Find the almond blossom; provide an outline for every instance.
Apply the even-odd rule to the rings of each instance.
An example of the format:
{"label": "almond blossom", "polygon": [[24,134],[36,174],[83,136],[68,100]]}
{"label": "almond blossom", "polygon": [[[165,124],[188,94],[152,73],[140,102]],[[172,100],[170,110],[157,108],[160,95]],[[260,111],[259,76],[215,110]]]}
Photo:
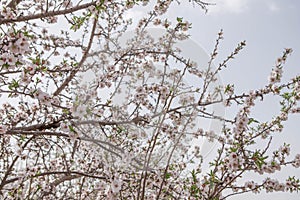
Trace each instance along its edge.
{"label": "almond blossom", "polygon": [[[292,50],[286,48],[270,70],[269,80],[263,87],[237,93],[233,83],[221,84],[219,75],[246,46],[246,41],[241,41],[223,61],[216,65],[220,44],[225,37],[222,29],[217,35],[216,44],[204,65],[195,58],[185,55],[184,42],[190,42],[191,22],[180,16],[174,19],[167,15],[182,2],[171,0],[120,0],[116,1],[100,0],[95,1],[59,0],[13,1],[0,3],[0,103],[0,199],[9,199],[184,199],[219,200],[247,192],[296,192],[300,190],[299,178],[292,174],[282,181],[275,179],[277,173],[289,167],[298,169],[300,165],[300,154],[295,153],[292,146],[283,142],[274,149],[272,139],[282,132],[291,115],[299,115],[300,77],[296,75],[285,83],[283,79],[286,61]],[[272,98],[279,106],[263,120],[256,113],[258,105],[268,103],[265,98]],[[199,0],[186,1],[197,8],[206,11],[213,5]],[[141,19],[131,18],[132,13],[143,13]],[[225,107],[231,111],[232,115],[225,115]],[[260,176],[257,180],[250,176],[251,173]]]}

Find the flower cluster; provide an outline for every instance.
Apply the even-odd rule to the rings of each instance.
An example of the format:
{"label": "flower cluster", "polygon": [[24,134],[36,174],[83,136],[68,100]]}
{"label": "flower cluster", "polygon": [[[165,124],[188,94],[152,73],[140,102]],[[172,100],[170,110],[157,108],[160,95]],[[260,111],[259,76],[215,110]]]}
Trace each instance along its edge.
{"label": "flower cluster", "polygon": [[16,56],[10,53],[4,52],[6,53],[1,54],[0,61],[0,65],[3,66],[3,65],[7,66],[7,68],[13,69],[15,66],[17,62],[18,61],[22,58],[20,56]]}
{"label": "flower cluster", "polygon": [[2,10],[0,10],[0,16],[6,19],[13,19],[17,17],[14,11],[9,7],[6,7]]}
{"label": "flower cluster", "polygon": [[[29,41],[27,35],[26,37],[24,32],[20,31],[9,30],[7,34],[0,40],[0,46],[2,46],[1,50],[0,51],[1,52],[0,59],[0,66],[2,66],[2,70],[12,71],[13,69],[14,71],[17,66],[18,68],[24,64],[25,62],[23,58],[24,58],[24,56],[30,53]],[[18,85],[17,81],[13,81],[10,89],[17,89]],[[29,78],[25,79],[27,80],[23,79],[27,84],[29,82]]]}
{"label": "flower cluster", "polygon": [[269,83],[272,85],[276,83],[280,82],[280,79],[281,81],[283,71],[281,67],[277,66],[276,67],[275,69],[272,69],[272,71],[269,77]]}
{"label": "flower cluster", "polygon": [[7,129],[8,128],[4,125],[0,125],[0,134],[2,134],[6,133]]}
{"label": "flower cluster", "polygon": [[280,171],[281,169],[281,168],[280,164],[275,161],[271,161],[262,165],[260,170],[258,170],[260,174],[261,173],[275,173],[275,171]]}
{"label": "flower cluster", "polygon": [[269,81],[270,85],[272,85],[276,83],[279,83],[281,81],[283,70],[283,64],[284,64],[286,60],[288,55],[292,53],[292,49],[288,48],[284,50],[284,52],[282,57],[278,58],[276,62],[275,68],[273,68],[271,73],[269,77]]}
{"label": "flower cluster", "polygon": [[87,106],[83,104],[81,104],[77,106],[74,105],[73,110],[72,108],[73,112],[72,113],[74,117],[80,117],[80,118],[87,114]]}
{"label": "flower cluster", "polygon": [[263,186],[266,191],[266,192],[281,191],[285,191],[285,184],[281,183],[279,183],[279,181],[275,179],[268,178],[264,181],[264,185]]}
{"label": "flower cluster", "polygon": [[225,164],[229,171],[237,171],[243,164],[243,158],[235,152],[231,152],[225,159],[224,158]]}
{"label": "flower cluster", "polygon": [[167,11],[169,7],[172,2],[171,0],[159,0],[157,4],[154,9],[157,13],[157,14],[161,15],[165,13],[167,12],[165,11]]}
{"label": "flower cluster", "polygon": [[244,132],[246,130],[249,120],[248,116],[246,115],[248,114],[243,111],[245,110],[241,110],[237,116],[236,119],[235,125],[234,132],[237,136]]}
{"label": "flower cluster", "polygon": [[295,157],[295,158],[293,162],[293,166],[297,168],[299,168],[300,166],[300,154],[297,154]]}
{"label": "flower cluster", "polygon": [[52,100],[51,96],[47,93],[41,90],[42,89],[37,89],[34,94],[35,98],[37,98],[42,105],[45,105],[50,106],[51,104],[51,100]]}
{"label": "flower cluster", "polygon": [[258,187],[259,189],[259,185],[253,181],[249,181],[245,182],[245,186],[244,184],[245,189],[250,189],[252,192],[257,193],[259,192]]}

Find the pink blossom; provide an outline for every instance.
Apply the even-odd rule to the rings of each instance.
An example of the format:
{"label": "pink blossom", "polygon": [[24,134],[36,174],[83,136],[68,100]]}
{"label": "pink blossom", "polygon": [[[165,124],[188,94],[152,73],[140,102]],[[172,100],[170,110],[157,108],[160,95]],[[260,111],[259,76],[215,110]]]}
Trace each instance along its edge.
{"label": "pink blossom", "polygon": [[49,106],[51,105],[51,97],[48,93],[44,92],[40,89],[39,89],[34,93],[36,94],[34,94],[36,98],[40,101],[41,104]]}
{"label": "pink blossom", "polygon": [[7,130],[7,126],[3,125],[0,125],[0,134],[5,134]]}
{"label": "pink blossom", "polygon": [[293,165],[295,168],[299,168],[300,166],[300,154],[297,154],[295,157],[294,162],[293,160]]}
{"label": "pink blossom", "polygon": [[110,188],[113,194],[116,194],[121,190],[122,186],[122,180],[120,178],[116,178],[116,177],[111,181]]}

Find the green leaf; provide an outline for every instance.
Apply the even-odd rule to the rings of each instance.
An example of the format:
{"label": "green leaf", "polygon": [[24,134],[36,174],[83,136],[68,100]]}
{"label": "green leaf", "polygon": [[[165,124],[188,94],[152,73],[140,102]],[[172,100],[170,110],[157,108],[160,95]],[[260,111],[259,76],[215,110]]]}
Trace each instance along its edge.
{"label": "green leaf", "polygon": [[75,132],[75,128],[74,130],[73,126],[69,125],[69,129],[71,132]]}
{"label": "green leaf", "polygon": [[182,17],[180,18],[181,17],[177,17],[177,22],[182,23],[183,19]]}
{"label": "green leaf", "polygon": [[73,16],[72,20],[73,24],[71,27],[71,30],[77,31],[83,24],[87,18],[88,17],[83,17]]}
{"label": "green leaf", "polygon": [[191,172],[194,184],[195,183],[197,182],[197,172],[193,169]]}
{"label": "green leaf", "polygon": [[258,121],[253,118],[249,118],[248,125],[250,125],[252,123],[259,123],[259,121]]}
{"label": "green leaf", "polygon": [[166,173],[165,176],[166,179],[169,179],[171,177],[171,173]]}
{"label": "green leaf", "polygon": [[18,80],[17,82],[14,78],[8,87],[10,90],[17,89],[15,88],[19,87],[19,85]]}
{"label": "green leaf", "polygon": [[291,94],[286,92],[287,93],[282,94],[282,97],[287,100],[289,100],[290,99],[292,95]]}

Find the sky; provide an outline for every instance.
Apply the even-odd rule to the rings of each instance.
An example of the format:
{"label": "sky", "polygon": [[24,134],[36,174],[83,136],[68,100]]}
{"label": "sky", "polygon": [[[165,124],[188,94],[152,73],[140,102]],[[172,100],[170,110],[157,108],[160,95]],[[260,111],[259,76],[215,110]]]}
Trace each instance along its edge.
{"label": "sky", "polygon": [[[246,92],[252,89],[260,88],[266,84],[271,70],[275,63],[276,58],[282,55],[284,48],[292,48],[293,52],[285,65],[283,79],[287,81],[295,75],[300,75],[300,14],[299,10],[300,6],[300,1],[293,0],[210,0],[206,2],[213,2],[217,4],[209,7],[208,14],[196,7],[192,9],[190,5],[183,3],[179,6],[174,6],[175,12],[168,12],[170,18],[178,16],[188,20],[192,22],[191,39],[200,45],[206,52],[210,53],[213,49],[218,32],[223,28],[224,38],[220,46],[218,61],[222,61],[236,46],[241,41],[246,40],[247,47],[230,63],[228,69],[223,70],[220,74],[223,84],[234,83],[237,92]],[[289,118],[282,133],[278,133],[273,139],[273,147],[279,146],[284,142],[290,143],[292,154],[300,153],[300,147],[299,143],[300,139],[299,128],[300,116],[296,115]],[[246,200],[255,199],[266,200],[271,198],[275,200],[287,199],[292,200],[296,200],[300,199],[300,194],[280,193],[264,193],[257,195],[245,194],[227,198],[231,200],[236,200],[241,199]],[[258,108],[253,113],[262,120],[273,114],[276,114],[275,110],[278,110],[279,104],[269,98],[265,104],[257,104]],[[290,175],[295,175],[300,178],[300,169],[287,168],[280,173],[270,176],[283,180]],[[249,178],[255,178],[250,175]]]}

